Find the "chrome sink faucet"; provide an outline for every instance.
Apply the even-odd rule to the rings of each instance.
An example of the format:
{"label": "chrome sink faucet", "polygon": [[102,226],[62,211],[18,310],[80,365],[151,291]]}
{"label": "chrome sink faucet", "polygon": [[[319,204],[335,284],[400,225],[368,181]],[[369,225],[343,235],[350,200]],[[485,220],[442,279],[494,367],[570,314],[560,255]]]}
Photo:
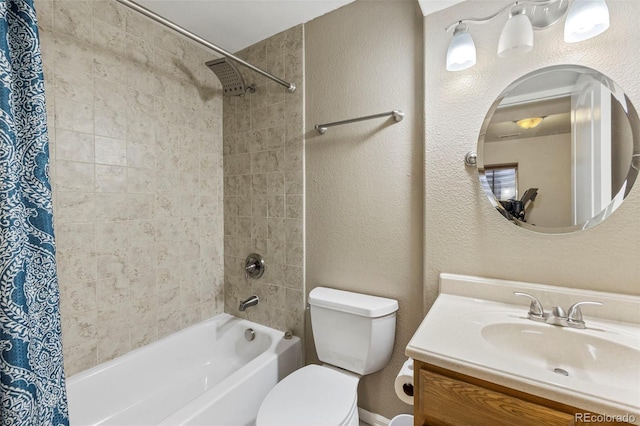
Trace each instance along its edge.
{"label": "chrome sink faucet", "polygon": [[543,306],[537,298],[531,294],[519,292],[514,292],[514,295],[528,297],[531,301],[528,314],[528,318],[535,321],[563,327],[568,327],[580,329],[585,329],[586,327],[580,306],[584,305],[603,305],[601,302],[589,301],[578,302],[572,305],[567,312],[560,306],[554,307],[551,314],[545,313]]}

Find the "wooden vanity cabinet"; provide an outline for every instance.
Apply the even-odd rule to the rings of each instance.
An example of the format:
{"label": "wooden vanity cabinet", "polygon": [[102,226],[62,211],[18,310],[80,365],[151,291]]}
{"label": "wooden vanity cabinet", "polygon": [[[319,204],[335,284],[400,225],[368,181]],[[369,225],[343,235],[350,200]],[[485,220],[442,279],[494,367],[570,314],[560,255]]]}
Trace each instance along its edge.
{"label": "wooden vanity cabinet", "polygon": [[621,425],[629,423],[601,423],[576,421],[576,412],[585,416],[585,410],[580,409],[529,394],[421,362],[415,360],[414,365],[414,426],[574,426]]}

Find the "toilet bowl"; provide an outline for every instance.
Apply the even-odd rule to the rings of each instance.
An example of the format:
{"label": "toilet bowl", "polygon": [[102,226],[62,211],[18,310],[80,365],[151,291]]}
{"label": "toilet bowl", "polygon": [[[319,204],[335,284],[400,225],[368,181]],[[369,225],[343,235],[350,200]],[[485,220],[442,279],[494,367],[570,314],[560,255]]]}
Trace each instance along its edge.
{"label": "toilet bowl", "polygon": [[257,416],[256,426],[358,426],[357,388],[361,376],[381,370],[390,359],[395,337],[395,323],[398,304],[396,300],[320,287],[316,287],[309,295],[309,304],[311,308],[311,322],[318,356],[324,365],[308,365],[290,374],[273,388],[262,403]]}
{"label": "toilet bowl", "polygon": [[292,373],[276,385],[263,401],[258,414],[256,426],[334,426],[358,426],[359,421],[357,413],[357,389],[360,376],[344,371],[339,371],[330,366],[309,365]]}

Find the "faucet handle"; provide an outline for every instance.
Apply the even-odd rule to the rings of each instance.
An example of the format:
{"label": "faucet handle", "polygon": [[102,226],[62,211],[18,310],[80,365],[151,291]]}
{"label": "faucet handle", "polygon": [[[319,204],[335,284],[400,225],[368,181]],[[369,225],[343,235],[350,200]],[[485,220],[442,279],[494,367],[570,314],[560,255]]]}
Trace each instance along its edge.
{"label": "faucet handle", "polygon": [[261,255],[256,253],[252,253],[247,256],[244,264],[245,278],[249,278],[258,279],[262,277],[266,269],[265,262]]}
{"label": "faucet handle", "polygon": [[567,322],[575,325],[582,326],[581,328],[584,328],[584,323],[580,306],[585,305],[596,305],[600,306],[604,304],[600,302],[590,301],[585,301],[581,302],[578,302],[572,305],[569,309],[567,316]]}
{"label": "faucet handle", "polygon": [[543,321],[546,319],[547,315],[544,311],[543,307],[540,301],[534,296],[530,294],[521,292],[514,292],[513,294],[517,296],[523,296],[528,297],[531,301],[528,314],[529,318],[534,320]]}

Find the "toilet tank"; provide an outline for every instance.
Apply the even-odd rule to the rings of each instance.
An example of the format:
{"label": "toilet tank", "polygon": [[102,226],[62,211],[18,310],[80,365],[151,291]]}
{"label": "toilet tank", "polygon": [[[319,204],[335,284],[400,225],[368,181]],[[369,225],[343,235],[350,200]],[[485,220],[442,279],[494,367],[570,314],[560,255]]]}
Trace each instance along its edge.
{"label": "toilet tank", "polygon": [[322,362],[348,370],[361,375],[373,373],[383,368],[389,361],[392,353],[395,337],[396,313],[399,304],[396,300],[322,287],[317,287],[310,292],[309,299],[311,314],[311,321],[317,355]]}

